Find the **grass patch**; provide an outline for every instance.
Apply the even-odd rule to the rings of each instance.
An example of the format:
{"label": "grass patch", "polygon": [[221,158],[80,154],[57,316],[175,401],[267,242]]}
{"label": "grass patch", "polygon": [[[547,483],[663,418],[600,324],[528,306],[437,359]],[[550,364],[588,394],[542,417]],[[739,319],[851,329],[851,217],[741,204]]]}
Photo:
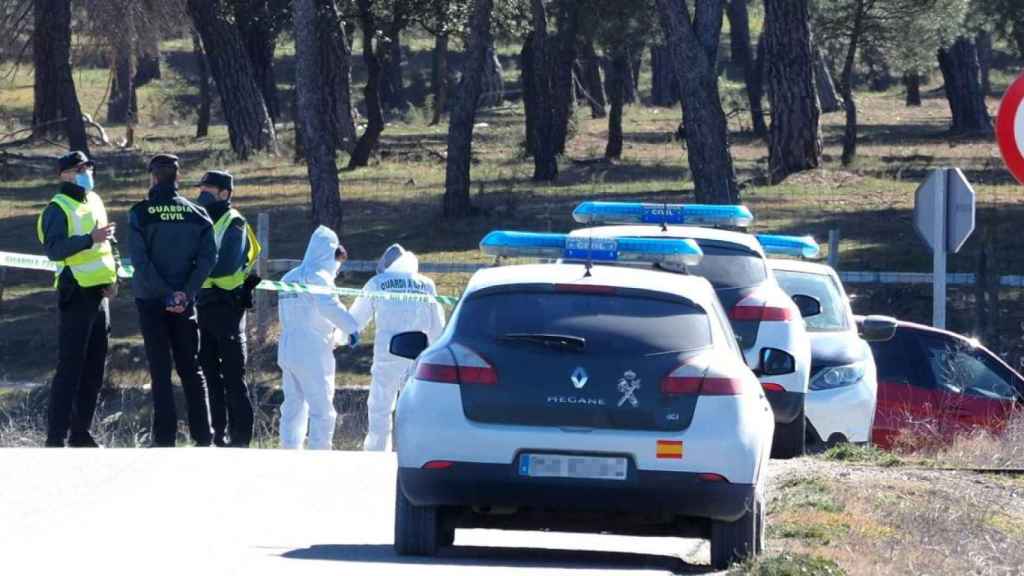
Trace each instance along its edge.
{"label": "grass patch", "polygon": [[873,446],[844,443],[832,447],[824,453],[822,457],[828,460],[841,462],[871,464],[883,467],[895,467],[903,465],[904,461],[896,455]]}
{"label": "grass patch", "polygon": [[800,540],[804,544],[809,544],[826,546],[843,540],[850,533],[851,528],[844,515],[838,513],[793,511],[782,514],[778,521],[769,525],[768,530],[769,537]]}
{"label": "grass patch", "polygon": [[846,572],[833,560],[819,556],[803,554],[794,554],[784,553],[748,562],[731,570],[728,575],[733,576],[846,576]]}
{"label": "grass patch", "polygon": [[816,477],[798,478],[787,479],[780,488],[782,494],[778,500],[779,505],[773,511],[804,509],[830,513],[838,513],[844,511],[844,506],[835,497],[829,484],[823,479]]}

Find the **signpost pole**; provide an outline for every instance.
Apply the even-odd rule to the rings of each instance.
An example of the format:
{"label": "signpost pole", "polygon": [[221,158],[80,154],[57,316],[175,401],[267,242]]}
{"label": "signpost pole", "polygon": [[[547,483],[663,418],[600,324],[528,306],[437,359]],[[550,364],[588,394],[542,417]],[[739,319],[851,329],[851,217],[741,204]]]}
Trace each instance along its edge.
{"label": "signpost pole", "polygon": [[946,273],[947,255],[946,229],[947,225],[947,206],[950,172],[947,168],[944,172],[940,193],[935,194],[933,207],[934,211],[933,222],[934,230],[933,239],[933,326],[940,329],[946,329],[946,309],[947,277]]}

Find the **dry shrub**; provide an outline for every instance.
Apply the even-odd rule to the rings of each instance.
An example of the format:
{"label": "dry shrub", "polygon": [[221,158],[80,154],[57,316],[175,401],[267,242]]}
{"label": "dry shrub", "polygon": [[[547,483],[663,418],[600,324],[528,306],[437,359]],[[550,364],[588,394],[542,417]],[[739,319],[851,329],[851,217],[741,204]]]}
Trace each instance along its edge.
{"label": "dry shrub", "polygon": [[966,435],[958,436],[951,445],[944,447],[936,452],[935,458],[939,464],[953,467],[974,468],[1024,468],[1024,412],[1019,412],[1011,419],[1006,428],[1001,434],[995,435],[985,430],[978,430]]}

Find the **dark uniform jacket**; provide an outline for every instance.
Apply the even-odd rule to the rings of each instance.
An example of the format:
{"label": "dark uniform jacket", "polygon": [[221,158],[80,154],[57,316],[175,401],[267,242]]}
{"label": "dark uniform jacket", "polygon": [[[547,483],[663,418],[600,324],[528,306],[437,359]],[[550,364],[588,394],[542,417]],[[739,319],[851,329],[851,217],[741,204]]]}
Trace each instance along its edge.
{"label": "dark uniform jacket", "polygon": [[179,195],[175,186],[158,185],[150,189],[148,199],[133,205],[129,214],[131,260],[134,270],[132,286],[135,297],[140,300],[165,300],[175,292],[183,292],[194,302],[202,285],[216,264],[217,253],[211,219],[205,210]]}

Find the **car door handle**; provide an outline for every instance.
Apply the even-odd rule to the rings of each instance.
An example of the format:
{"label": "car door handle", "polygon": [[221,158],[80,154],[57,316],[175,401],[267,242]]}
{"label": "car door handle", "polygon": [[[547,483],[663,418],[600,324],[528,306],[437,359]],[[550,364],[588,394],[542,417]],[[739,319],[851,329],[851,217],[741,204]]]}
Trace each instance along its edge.
{"label": "car door handle", "polygon": [[560,427],[561,430],[565,432],[576,433],[589,433],[593,431],[593,428],[583,427]]}

